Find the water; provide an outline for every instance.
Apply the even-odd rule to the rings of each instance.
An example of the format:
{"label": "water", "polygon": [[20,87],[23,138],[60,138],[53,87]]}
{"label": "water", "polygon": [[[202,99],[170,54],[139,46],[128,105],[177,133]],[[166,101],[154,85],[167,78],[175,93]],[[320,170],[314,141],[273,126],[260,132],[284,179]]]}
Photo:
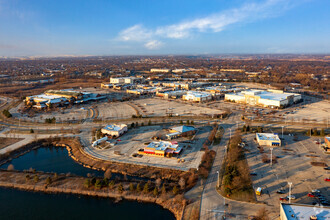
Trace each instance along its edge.
{"label": "water", "polygon": [[0,220],[8,220],[6,219],[14,220],[18,219],[31,220],[41,220],[46,219],[50,220],[54,219],[69,220],[87,220],[94,219],[127,220],[156,220],[170,220],[175,219],[174,215],[170,212],[155,204],[147,203],[142,203],[127,201],[116,203],[109,199],[89,197],[61,194],[46,194],[30,192],[20,191],[12,189],[6,189],[0,188]]}
{"label": "water", "polygon": [[6,170],[9,164],[13,164],[15,170],[27,170],[31,168],[35,169],[37,171],[51,172],[64,173],[69,173],[77,175],[86,177],[88,173],[92,174],[96,176],[100,176],[103,177],[104,173],[103,171],[99,171],[86,168],[76,162],[70,157],[68,156],[68,152],[66,148],[60,147],[42,147],[27,153],[19,157],[14,159],[8,163],[5,164],[0,167],[1,168]]}

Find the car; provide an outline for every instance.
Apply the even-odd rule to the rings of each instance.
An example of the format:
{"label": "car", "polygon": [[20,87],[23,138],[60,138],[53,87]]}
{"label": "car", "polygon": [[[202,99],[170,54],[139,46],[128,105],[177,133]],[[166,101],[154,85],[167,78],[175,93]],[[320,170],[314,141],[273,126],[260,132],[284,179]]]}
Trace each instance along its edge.
{"label": "car", "polygon": [[330,170],[330,167],[325,167],[322,169],[326,170]]}
{"label": "car", "polygon": [[308,193],[309,194],[306,196],[311,197],[313,198],[316,197],[313,193]]}
{"label": "car", "polygon": [[255,176],[257,176],[257,173],[255,172],[251,172],[250,175]]}
{"label": "car", "polygon": [[284,194],[285,192],[285,190],[279,190],[275,193],[280,194]]}
{"label": "car", "polygon": [[315,193],[320,193],[320,190],[316,189],[312,189],[312,191],[310,192]]}
{"label": "car", "polygon": [[290,199],[291,197],[291,200],[295,200],[297,198],[293,195],[289,196],[287,196],[287,199]]}
{"label": "car", "polygon": [[330,182],[330,178],[325,178],[324,181]]}
{"label": "car", "polygon": [[288,198],[286,197],[280,197],[279,200],[282,201],[288,201]]}

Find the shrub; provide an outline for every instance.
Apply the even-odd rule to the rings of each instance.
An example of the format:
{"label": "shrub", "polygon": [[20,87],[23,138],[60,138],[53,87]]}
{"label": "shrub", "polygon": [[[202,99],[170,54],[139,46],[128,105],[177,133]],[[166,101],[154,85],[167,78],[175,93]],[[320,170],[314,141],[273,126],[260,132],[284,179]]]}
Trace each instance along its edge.
{"label": "shrub", "polygon": [[3,115],[8,118],[11,118],[12,116],[13,115],[9,112],[10,111],[6,109],[4,110],[3,111]]}
{"label": "shrub", "polygon": [[47,177],[45,182],[48,186],[49,185],[52,183],[52,179],[49,177]]}
{"label": "shrub", "polygon": [[84,183],[84,187],[89,188],[91,185],[90,179],[85,179]]}
{"label": "shrub", "polygon": [[149,192],[149,185],[147,182],[144,186],[143,192],[146,194]]}
{"label": "shrub", "polygon": [[161,190],[162,194],[166,194],[166,188],[164,183]]}
{"label": "shrub", "polygon": [[39,177],[40,176],[36,175],[34,177],[34,181],[36,184],[39,180]]}
{"label": "shrub", "polygon": [[156,198],[158,196],[159,192],[158,193],[158,188],[156,186],[153,191],[153,194]]}
{"label": "shrub", "polygon": [[115,181],[113,179],[111,182],[110,180],[109,187],[111,189],[113,189],[115,184]]}
{"label": "shrub", "polygon": [[177,195],[179,191],[176,185],[173,187],[172,193],[175,195]]}
{"label": "shrub", "polygon": [[141,187],[139,182],[136,187],[136,191],[139,192],[141,192]]}
{"label": "shrub", "polygon": [[119,193],[122,193],[124,190],[122,183],[119,183],[118,188],[117,189]]}
{"label": "shrub", "polygon": [[130,183],[129,188],[132,193],[135,189],[134,188],[134,187],[133,183]]}

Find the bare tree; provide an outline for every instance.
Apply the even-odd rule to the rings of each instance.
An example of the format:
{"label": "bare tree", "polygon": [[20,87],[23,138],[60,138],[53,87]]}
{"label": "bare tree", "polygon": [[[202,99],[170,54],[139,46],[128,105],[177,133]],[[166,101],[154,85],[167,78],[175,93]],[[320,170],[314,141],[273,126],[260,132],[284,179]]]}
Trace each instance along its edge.
{"label": "bare tree", "polygon": [[158,188],[159,188],[162,183],[162,181],[159,177],[158,179],[156,179],[155,183]]}
{"label": "bare tree", "polygon": [[182,176],[179,181],[179,184],[182,190],[185,188],[185,180]]}

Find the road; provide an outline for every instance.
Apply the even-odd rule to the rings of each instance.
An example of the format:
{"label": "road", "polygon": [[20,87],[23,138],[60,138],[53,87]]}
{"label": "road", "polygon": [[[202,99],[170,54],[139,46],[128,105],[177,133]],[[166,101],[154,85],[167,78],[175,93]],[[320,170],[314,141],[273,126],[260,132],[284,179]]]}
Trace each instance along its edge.
{"label": "road", "polygon": [[227,200],[223,197],[216,191],[216,187],[218,179],[218,173],[220,170],[225,154],[225,146],[227,145],[231,135],[233,135],[236,128],[238,122],[240,121],[239,114],[234,113],[226,120],[224,120],[221,126],[223,127],[225,131],[219,145],[213,146],[213,148],[217,153],[212,167],[208,178],[207,179],[202,193],[201,200],[200,219],[205,220],[222,219],[222,215],[223,217],[226,212],[227,219],[229,219],[227,214],[230,212],[231,218],[238,219],[247,219],[247,213],[253,213],[257,210],[263,206],[261,205],[253,204],[253,209],[251,204],[249,203]]}
{"label": "road", "polygon": [[223,160],[225,152],[225,147],[227,144],[229,139],[230,133],[229,129],[233,126],[229,124],[225,124],[221,126],[225,129],[225,133],[224,133],[220,143],[218,146],[214,146],[213,149],[216,149],[217,153],[211,170],[204,187],[201,199],[200,219],[221,219],[221,217],[225,211],[225,199],[217,193],[216,188],[218,177],[218,173],[220,170]]}

